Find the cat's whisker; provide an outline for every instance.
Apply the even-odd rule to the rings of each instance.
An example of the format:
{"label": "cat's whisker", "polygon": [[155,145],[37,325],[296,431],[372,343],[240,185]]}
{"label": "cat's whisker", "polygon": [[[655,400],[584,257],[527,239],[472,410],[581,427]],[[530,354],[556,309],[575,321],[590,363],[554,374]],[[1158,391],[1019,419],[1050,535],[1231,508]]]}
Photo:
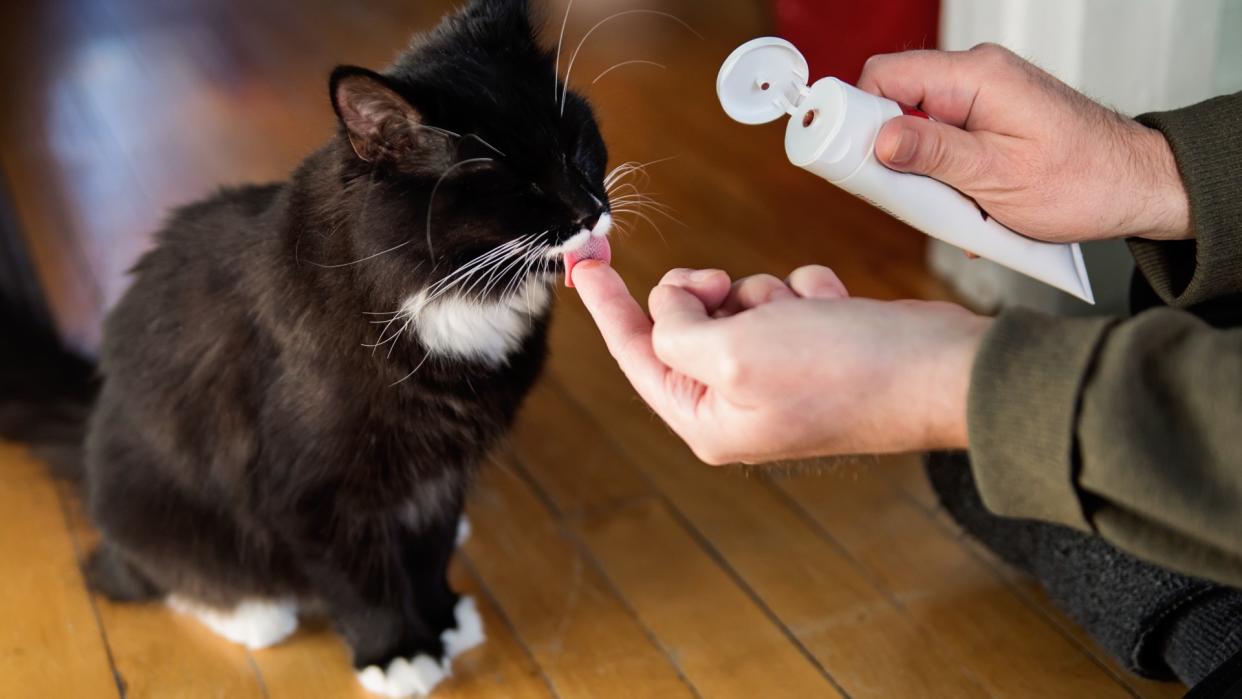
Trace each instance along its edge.
{"label": "cat's whisker", "polygon": [[527,255],[526,260],[518,271],[506,285],[501,294],[501,299],[509,299],[519,294],[524,290],[526,293],[527,307],[530,307],[529,284],[524,284],[534,264],[539,259],[537,253],[541,251],[542,247],[537,248]]}
{"label": "cat's whisker", "polygon": [[429,287],[428,291],[433,292],[442,286],[451,282],[456,276],[465,274],[477,268],[486,264],[496,257],[506,254],[510,250],[521,245],[525,239],[514,239],[484,253],[457,268],[444,278],[438,281]]}
{"label": "cat's whisker", "polygon": [[393,388],[407,381],[418,373],[426,362],[430,359],[431,355],[427,353],[422,360],[408,375],[396,382],[390,385],[389,388]]}
{"label": "cat's whisker", "polygon": [[431,223],[434,211],[434,206],[436,195],[440,187],[449,175],[455,171],[463,167],[484,162],[496,162],[491,158],[474,158],[456,163],[448,168],[437,181],[431,191],[429,199],[426,226],[426,231],[427,243],[430,257],[434,261],[435,255],[432,240],[432,228]]}
{"label": "cat's whisker", "polygon": [[531,251],[527,250],[523,255],[515,260],[502,270],[498,271],[494,276],[494,280],[482,289],[478,296],[480,302],[490,293],[492,289],[504,280],[510,269],[516,270],[506,283],[499,295],[501,299],[506,299],[515,283],[521,279],[521,275],[531,259]]}
{"label": "cat's whisker", "polygon": [[610,187],[613,183],[627,174],[633,166],[639,164],[633,160],[620,164],[615,167],[605,176],[604,181],[605,188]]}
{"label": "cat's whisker", "polygon": [[628,209],[621,211],[622,214],[626,214],[640,218],[657,231],[663,239],[663,233],[660,227],[647,215],[639,210]]}
{"label": "cat's whisker", "polygon": [[500,295],[502,299],[511,298],[521,291],[520,286],[527,280],[534,263],[546,256],[548,246],[540,244],[535,246],[526,253],[525,261],[506,285]]}
{"label": "cat's whisker", "polygon": [[621,68],[633,65],[644,65],[653,66],[662,69],[667,70],[667,66],[657,62],[648,60],[636,59],[621,62],[609,68],[601,73],[591,82],[593,86],[609,74]]}
{"label": "cat's whisker", "polygon": [[389,336],[389,331],[394,323],[400,320],[406,320],[402,325],[402,329],[409,324],[409,318],[405,315],[401,315],[390,320],[381,331],[380,339],[375,344],[369,345],[362,345],[372,349],[372,355],[380,347],[391,343],[395,343],[402,333],[401,329]]}
{"label": "cat's whisker", "polygon": [[675,215],[676,209],[658,202],[651,201],[649,202],[633,202],[621,203],[618,208],[623,212],[636,211],[650,211],[684,227],[687,225]]}
{"label": "cat's whisker", "polygon": [[[480,278],[475,280],[461,295],[468,296],[473,292],[474,288],[499,266],[512,257],[520,254],[531,243],[527,243],[506,251],[505,254],[496,259],[489,261],[487,264],[473,270],[468,274],[458,278],[458,280],[437,291],[433,294],[427,294],[426,298],[422,300],[421,307],[425,307],[446,293],[452,290],[471,278],[481,274]],[[532,239],[536,236],[528,236],[520,240]]]}
{"label": "cat's whisker", "polygon": [[307,260],[305,262],[315,267],[327,270],[346,268],[364,263],[391,253],[410,245],[414,241],[407,240],[388,249],[360,259],[351,262],[332,265],[326,265]]}
{"label": "cat's whisker", "polygon": [[[329,270],[345,268],[361,264],[373,260],[401,249],[410,244],[413,240],[407,240],[390,248],[366,257],[346,263],[328,265],[309,260],[299,260],[299,261],[321,269]],[[374,166],[368,174],[368,184],[359,213],[359,223],[364,219],[369,205],[372,191],[375,185],[374,174]],[[345,222],[341,222],[333,232],[343,226]]]}
{"label": "cat's whisker", "polygon": [[505,153],[487,141],[477,134],[471,133],[461,137],[462,141],[473,139],[502,157],[507,157]]}
{"label": "cat's whisker", "polygon": [[[521,264],[522,272],[511,280],[502,296],[508,296],[512,285],[522,279],[530,265],[541,256],[546,244],[540,244],[539,239],[547,230],[510,241],[482,255],[431,287],[420,301],[418,308],[423,308],[478,275],[483,275],[472,284],[463,295],[468,296],[480,280],[488,280],[487,285],[479,294],[480,299],[487,295],[509,270]],[[404,315],[398,315],[388,321],[385,330],[404,317],[404,322],[396,332],[382,334],[380,343],[366,346],[376,349],[386,344],[391,344],[388,356],[392,355],[397,339],[405,335],[413,323],[417,314],[417,309],[406,311]],[[416,375],[428,358],[424,359],[412,372],[392,386],[400,384]]]}
{"label": "cat's whisker", "polygon": [[430,131],[442,135],[460,139],[464,137],[456,132],[440,127],[424,124],[417,124],[417,128]]}
{"label": "cat's whisker", "polygon": [[673,14],[653,9],[632,9],[616,13],[600,21],[585,34],[572,55],[567,68],[564,80],[565,88],[562,92],[560,111],[562,118],[567,104],[568,87],[575,63],[583,47],[592,35],[607,23],[619,18],[632,15],[651,15],[669,19],[681,25],[700,39],[704,39],[702,35],[686,22]]}
{"label": "cat's whisker", "polygon": [[[554,72],[554,103],[560,100],[559,86],[560,74],[560,65],[565,36],[569,19],[572,9],[574,0],[568,0],[557,47]],[[567,90],[567,82],[565,88]]]}
{"label": "cat's whisker", "polygon": [[671,156],[645,163],[633,162],[624,163],[616,167],[605,179],[605,189],[610,195],[613,191],[625,188],[638,189],[633,182],[625,182],[627,178],[633,177],[639,183],[644,185],[650,182],[649,168],[676,159],[680,156]]}
{"label": "cat's whisker", "polygon": [[425,292],[429,295],[433,294],[459,276],[469,276],[492,261],[499,256],[503,256],[513,249],[519,247],[529,238],[534,236],[524,236],[501,245],[479,256],[455,270],[447,276],[429,287]]}
{"label": "cat's whisker", "polygon": [[618,182],[608,189],[607,192],[610,198],[617,194],[628,192],[637,193],[642,193],[635,184],[628,182]]}
{"label": "cat's whisker", "polygon": [[[471,276],[497,256],[506,257],[510,249],[520,247],[524,240],[535,238],[537,234],[510,241],[487,252],[458,269],[451,275],[433,285],[426,293],[430,297],[435,298]],[[384,324],[378,343],[363,345],[374,350],[387,344],[394,343],[410,326],[414,316],[407,308],[399,311],[386,313],[370,313],[370,315],[393,315],[388,321],[373,321],[373,324]],[[406,320],[396,333],[389,334],[392,325],[399,320]],[[458,282],[450,282],[456,277]]]}
{"label": "cat's whisker", "polygon": [[503,264],[514,256],[519,255],[533,242],[535,236],[526,236],[515,241],[516,244],[507,247],[503,250],[503,254],[489,258],[483,264],[478,266],[467,275],[466,278],[472,277],[478,274],[488,274],[498,265]]}
{"label": "cat's whisker", "polygon": [[521,252],[521,255],[516,257],[501,269],[498,264],[490,276],[490,281],[481,289],[478,298],[481,302],[504,277],[505,274],[525,260],[532,246],[527,245]]}

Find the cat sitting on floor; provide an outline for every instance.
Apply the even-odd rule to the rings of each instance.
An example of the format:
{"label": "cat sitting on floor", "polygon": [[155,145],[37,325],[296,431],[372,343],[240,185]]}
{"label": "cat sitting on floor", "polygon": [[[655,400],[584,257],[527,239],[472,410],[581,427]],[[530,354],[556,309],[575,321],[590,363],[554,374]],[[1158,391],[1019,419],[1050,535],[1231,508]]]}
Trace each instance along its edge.
{"label": "cat sitting on floor", "polygon": [[361,683],[388,697],[426,694],[450,672],[450,659],[484,639],[476,608],[451,590],[445,573],[458,540],[465,491],[486,453],[501,439],[544,363],[553,283],[583,258],[608,259],[612,221],[605,181],[606,151],[589,104],[560,83],[551,53],[537,45],[526,0],[477,0],[421,37],[384,73],[344,66],[332,74],[329,94],[340,124],[339,134],[307,159],[285,183],[231,189],[177,212],[133,271],[133,285],[107,320],[100,367],[103,383],[87,438],[86,480],[90,515],[104,537],[87,568],[94,587],[119,601],[165,600],[232,640],[256,648],[277,644],[296,629],[299,611],[325,614],[350,646]]}

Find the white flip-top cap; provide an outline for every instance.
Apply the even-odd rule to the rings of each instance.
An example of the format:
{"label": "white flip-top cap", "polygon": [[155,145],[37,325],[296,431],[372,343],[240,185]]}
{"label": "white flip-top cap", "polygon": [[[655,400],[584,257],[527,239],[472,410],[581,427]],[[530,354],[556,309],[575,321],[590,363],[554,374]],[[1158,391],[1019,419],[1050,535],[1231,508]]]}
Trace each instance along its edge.
{"label": "white flip-top cap", "polygon": [[795,112],[799,103],[808,92],[809,66],[801,52],[788,41],[774,37],[765,37],[752,40],[736,49],[724,63],[717,79],[718,96],[725,111],[731,118],[744,124],[753,125],[767,123]]}

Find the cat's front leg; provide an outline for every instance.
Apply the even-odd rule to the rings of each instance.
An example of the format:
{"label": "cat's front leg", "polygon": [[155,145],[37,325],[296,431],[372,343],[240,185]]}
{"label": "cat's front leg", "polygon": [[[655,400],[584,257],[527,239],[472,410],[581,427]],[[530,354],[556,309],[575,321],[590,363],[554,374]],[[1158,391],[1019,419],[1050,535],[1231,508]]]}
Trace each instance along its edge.
{"label": "cat's front leg", "polygon": [[350,647],[360,682],[371,692],[388,697],[426,696],[450,674],[450,666],[445,651],[442,628],[427,621],[416,592],[419,588],[405,552],[408,542],[395,523],[372,520],[368,522],[337,522],[340,538],[303,557],[307,574],[322,601],[333,624]]}
{"label": "cat's front leg", "polygon": [[482,621],[473,599],[459,596],[451,589],[448,577],[449,564],[457,548],[468,534],[468,525],[460,514],[460,507],[456,507],[437,521],[426,523],[408,530],[407,539],[403,552],[412,579],[414,598],[424,622],[434,629],[438,629],[445,648],[446,659],[451,660],[481,644],[485,639]]}

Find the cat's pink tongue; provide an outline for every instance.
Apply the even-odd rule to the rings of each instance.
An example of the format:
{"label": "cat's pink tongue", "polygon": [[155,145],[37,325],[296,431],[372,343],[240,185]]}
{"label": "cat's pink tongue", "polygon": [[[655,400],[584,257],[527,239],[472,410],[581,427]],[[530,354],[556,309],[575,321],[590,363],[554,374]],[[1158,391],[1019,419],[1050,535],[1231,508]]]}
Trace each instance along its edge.
{"label": "cat's pink tongue", "polygon": [[573,276],[573,270],[580,262],[591,260],[597,260],[609,265],[612,260],[612,253],[610,244],[607,237],[591,237],[586,244],[571,252],[565,253],[564,262],[566,270],[566,286],[574,289]]}

